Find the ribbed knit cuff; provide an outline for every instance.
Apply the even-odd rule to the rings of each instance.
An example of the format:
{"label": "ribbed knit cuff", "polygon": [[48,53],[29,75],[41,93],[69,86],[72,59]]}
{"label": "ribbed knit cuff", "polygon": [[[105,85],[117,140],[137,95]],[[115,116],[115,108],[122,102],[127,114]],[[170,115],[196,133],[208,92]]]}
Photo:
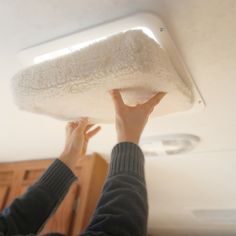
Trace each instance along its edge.
{"label": "ribbed knit cuff", "polygon": [[142,151],[139,146],[133,143],[129,142],[121,142],[123,143],[119,143],[113,148],[111,156],[111,161],[109,171],[109,176],[110,176],[121,173],[127,172],[132,173],[139,176],[139,177],[144,178],[144,156]]}
{"label": "ribbed knit cuff", "polygon": [[37,182],[37,184],[38,184],[45,187],[46,188],[57,197],[58,196],[59,198],[65,194],[68,190],[71,185],[77,178],[74,174],[63,162],[58,159],[56,159],[49,167]]}

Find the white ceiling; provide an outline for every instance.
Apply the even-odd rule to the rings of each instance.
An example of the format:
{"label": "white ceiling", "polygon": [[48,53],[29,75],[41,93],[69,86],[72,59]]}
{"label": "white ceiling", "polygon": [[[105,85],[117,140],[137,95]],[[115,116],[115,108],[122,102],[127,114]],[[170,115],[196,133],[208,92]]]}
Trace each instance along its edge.
{"label": "white ceiling", "polygon": [[[0,77],[0,104],[1,108],[0,139],[0,161],[6,161],[55,157],[61,152],[64,144],[64,129],[65,123],[57,120],[20,111],[14,106],[9,87],[9,79],[21,68],[16,55],[22,49],[98,24],[142,10],[149,10],[159,14],[167,26],[170,34],[176,43],[206,103],[205,111],[198,112],[187,112],[151,120],[142,136],[177,133],[190,133],[201,137],[201,144],[191,154],[146,159],[146,169],[150,207],[149,228],[153,235],[205,235],[236,235],[236,225],[226,221],[218,222],[211,222],[195,218],[190,211],[198,209],[236,209],[236,189],[234,185],[236,178],[236,114],[234,102],[236,87],[236,30],[235,26],[236,18],[236,0],[230,0],[133,0],[83,0],[43,0],[39,1],[25,0],[6,1],[0,0]],[[113,125],[103,125],[101,133],[92,141],[89,150],[103,153],[108,156],[115,141],[115,130]]]}

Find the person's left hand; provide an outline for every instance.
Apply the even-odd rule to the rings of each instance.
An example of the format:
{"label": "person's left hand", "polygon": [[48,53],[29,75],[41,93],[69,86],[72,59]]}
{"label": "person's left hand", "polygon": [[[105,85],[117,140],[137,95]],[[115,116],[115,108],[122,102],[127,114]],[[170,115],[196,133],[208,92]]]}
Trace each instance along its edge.
{"label": "person's left hand", "polygon": [[93,124],[89,124],[88,119],[86,118],[82,118],[77,122],[70,122],[67,124],[66,131],[66,140],[64,149],[60,157],[60,160],[64,162],[68,167],[73,168],[76,166],[76,163],[78,159],[83,157],[86,155],[87,147],[89,140],[101,129],[100,125],[92,130],[89,130],[95,125]]}

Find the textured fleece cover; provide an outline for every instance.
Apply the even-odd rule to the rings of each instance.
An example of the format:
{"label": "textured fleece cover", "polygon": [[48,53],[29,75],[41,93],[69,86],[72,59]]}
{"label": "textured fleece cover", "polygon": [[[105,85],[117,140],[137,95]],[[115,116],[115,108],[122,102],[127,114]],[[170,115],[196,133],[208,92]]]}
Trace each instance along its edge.
{"label": "textured fleece cover", "polygon": [[46,114],[60,119],[69,120],[77,119],[82,116],[88,116],[94,122],[114,122],[114,110],[112,102],[107,91],[114,88],[120,89],[124,100],[128,105],[134,105],[143,102],[152,96],[155,92],[162,91],[168,92],[168,94],[154,111],[152,116],[158,116],[188,109],[192,106],[192,93],[189,87],[178,75],[170,61],[165,51],[161,48],[157,42],[150,38],[140,30],[131,30],[107,38],[73,53],[26,68],[15,75],[12,80],[12,86],[16,104],[22,109],[32,112]]}

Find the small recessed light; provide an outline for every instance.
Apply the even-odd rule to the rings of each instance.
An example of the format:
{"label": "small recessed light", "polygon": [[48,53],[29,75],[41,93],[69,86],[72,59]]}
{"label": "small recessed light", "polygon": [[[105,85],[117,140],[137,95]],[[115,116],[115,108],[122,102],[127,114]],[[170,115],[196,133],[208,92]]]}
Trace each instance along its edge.
{"label": "small recessed light", "polygon": [[147,156],[155,156],[168,155],[172,155],[184,153],[192,151],[200,141],[200,138],[197,136],[189,134],[174,134],[172,135],[168,135],[154,136],[146,137],[141,140],[141,146],[144,152]]}

